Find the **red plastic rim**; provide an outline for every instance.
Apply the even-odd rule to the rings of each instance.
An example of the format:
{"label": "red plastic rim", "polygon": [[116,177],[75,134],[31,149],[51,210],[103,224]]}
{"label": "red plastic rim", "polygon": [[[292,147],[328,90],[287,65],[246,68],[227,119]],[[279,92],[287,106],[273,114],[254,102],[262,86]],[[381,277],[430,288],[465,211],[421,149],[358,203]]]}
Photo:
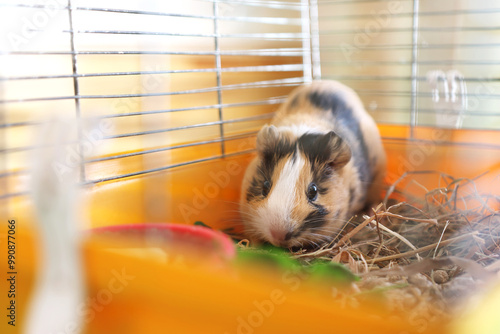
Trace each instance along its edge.
{"label": "red plastic rim", "polygon": [[222,251],[227,257],[231,258],[236,255],[235,247],[231,239],[225,233],[201,226],[197,226],[181,224],[167,223],[145,223],[141,224],[137,224],[117,225],[102,227],[91,229],[91,233],[112,232],[120,233],[125,232],[140,235],[152,230],[156,230],[168,232],[172,238],[178,237],[180,239],[188,239],[196,242],[197,240],[201,243],[207,243],[212,242],[219,246]]}

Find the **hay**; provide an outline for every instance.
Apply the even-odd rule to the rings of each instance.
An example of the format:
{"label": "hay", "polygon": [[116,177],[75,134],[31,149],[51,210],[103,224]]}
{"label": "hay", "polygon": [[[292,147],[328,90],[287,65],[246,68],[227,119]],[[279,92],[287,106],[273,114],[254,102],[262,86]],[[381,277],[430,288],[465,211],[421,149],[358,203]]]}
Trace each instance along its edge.
{"label": "hay", "polygon": [[[459,306],[465,304],[464,299],[481,290],[500,268],[500,196],[493,194],[481,194],[475,183],[483,174],[473,179],[459,178],[433,171],[419,171],[406,173],[389,187],[383,201],[369,216],[355,217],[351,221],[357,226],[343,233],[335,242],[312,251],[303,249],[292,253],[293,257],[307,264],[317,259],[343,263],[362,278],[349,293],[342,297],[351,305],[356,305],[368,293],[382,290],[386,307],[398,314],[406,314],[408,318],[423,319],[426,324],[450,318],[460,310]],[[438,177],[438,188],[428,190],[414,178],[419,175],[433,175]],[[424,191],[421,197],[399,188],[403,183],[410,184]]]}

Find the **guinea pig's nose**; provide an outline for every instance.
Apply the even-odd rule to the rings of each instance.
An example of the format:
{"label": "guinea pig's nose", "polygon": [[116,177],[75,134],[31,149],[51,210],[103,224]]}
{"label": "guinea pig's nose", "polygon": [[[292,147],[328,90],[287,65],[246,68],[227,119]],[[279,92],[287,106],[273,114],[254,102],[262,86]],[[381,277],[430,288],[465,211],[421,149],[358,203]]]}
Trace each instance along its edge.
{"label": "guinea pig's nose", "polygon": [[271,228],[270,230],[271,238],[270,242],[274,245],[277,246],[281,246],[281,245],[285,239],[286,233],[287,232],[281,229],[277,229]]}

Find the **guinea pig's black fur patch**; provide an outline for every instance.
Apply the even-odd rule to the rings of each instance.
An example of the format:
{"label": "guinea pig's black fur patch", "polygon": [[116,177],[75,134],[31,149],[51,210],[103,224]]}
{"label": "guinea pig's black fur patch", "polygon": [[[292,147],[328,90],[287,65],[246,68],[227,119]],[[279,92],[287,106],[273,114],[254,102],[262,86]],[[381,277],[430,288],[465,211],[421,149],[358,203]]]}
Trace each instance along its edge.
{"label": "guinea pig's black fur patch", "polygon": [[261,163],[257,168],[257,172],[251,182],[246,195],[247,202],[258,197],[262,197],[262,190],[264,181],[272,181],[272,175],[275,167],[280,160],[288,156],[295,158],[297,144],[285,138],[282,138],[267,145],[262,152],[262,159]]}
{"label": "guinea pig's black fur patch", "polygon": [[355,188],[351,186],[349,190],[349,206],[352,207],[354,203]]}
{"label": "guinea pig's black fur patch", "polygon": [[329,211],[325,209],[322,205],[318,204],[314,204],[315,210],[310,212],[304,220],[303,224],[299,228],[292,232],[288,232],[285,237],[286,241],[299,236],[308,229],[319,228],[325,225],[327,222],[325,218],[329,213]]}
{"label": "guinea pig's black fur patch", "polygon": [[342,97],[335,93],[323,92],[317,91],[313,91],[308,94],[308,98],[312,105],[318,108],[325,110],[337,110],[346,109],[345,103]]}
{"label": "guinea pig's black fur patch", "polygon": [[312,105],[323,110],[332,112],[339,126],[338,127],[339,135],[348,142],[351,148],[354,140],[359,146],[359,150],[354,150],[353,155],[354,163],[359,173],[360,179],[366,186],[371,180],[371,172],[369,162],[368,148],[359,124],[358,120],[354,117],[352,109],[347,105],[342,97],[335,93],[322,92],[318,91],[315,91],[308,94],[308,99]]}
{"label": "guinea pig's black fur patch", "polygon": [[300,228],[304,230],[312,228],[318,228],[323,226],[326,224],[326,220],[323,218],[326,217],[329,213],[329,211],[325,209],[322,205],[318,204],[314,204],[315,208],[315,210],[309,213],[307,217],[304,219],[304,223]]}
{"label": "guinea pig's black fur patch", "polygon": [[263,181],[261,181],[256,177],[254,177],[251,182],[246,194],[246,198],[247,202],[249,202],[255,198],[262,196]]}
{"label": "guinea pig's black fur patch", "polygon": [[321,134],[305,133],[299,138],[297,142],[301,150],[308,158],[311,164],[318,163],[322,164],[327,162],[331,159],[333,147],[330,147],[329,136]]}
{"label": "guinea pig's black fur patch", "polygon": [[270,145],[263,151],[262,160],[262,164],[259,168],[266,178],[270,179],[273,173],[274,168],[277,163],[282,159],[288,156],[294,156],[296,153],[296,142],[293,142],[285,138],[281,138],[274,143]]}
{"label": "guinea pig's black fur patch", "polygon": [[[311,163],[311,171],[313,175],[313,181],[318,187],[319,193],[323,195],[328,191],[328,187],[325,184],[330,177],[332,171],[326,162],[329,162],[332,156],[332,152],[339,147],[332,147],[329,139],[331,139],[329,135],[308,133],[304,133],[298,140],[298,146]],[[335,143],[340,145],[341,139]]]}

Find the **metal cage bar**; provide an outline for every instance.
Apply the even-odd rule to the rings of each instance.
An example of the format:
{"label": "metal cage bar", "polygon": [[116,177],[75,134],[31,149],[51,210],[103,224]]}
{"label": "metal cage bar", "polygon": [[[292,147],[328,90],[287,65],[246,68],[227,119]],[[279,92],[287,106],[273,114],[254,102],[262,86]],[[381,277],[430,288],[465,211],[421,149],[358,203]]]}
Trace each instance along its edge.
{"label": "metal cage bar", "polygon": [[[77,119],[81,121],[81,117],[80,92],[78,78],[78,66],[77,55],[74,53],[76,49],[75,44],[75,38],[74,33],[70,33],[70,46],[72,54],[71,59],[72,63],[73,81],[73,86],[75,98],[74,97],[75,105],[75,114]],[[86,178],[83,152],[81,144],[79,145],[80,165],[80,181],[85,182]],[[69,26],[71,31],[73,31],[73,12],[71,4],[71,0],[68,0],[68,10]],[[79,122],[77,126],[78,136],[79,143],[83,137],[82,132],[81,123]]]}
{"label": "metal cage bar", "polygon": [[[222,93],[221,86],[222,88],[221,77],[221,67],[222,69],[221,60],[219,42],[218,11],[218,5],[215,1],[213,4],[213,8],[214,20],[213,18],[214,26],[214,32],[215,36],[214,41],[215,53],[216,74],[217,86],[217,99],[219,106],[223,105],[222,104]],[[221,142],[220,140],[221,150],[221,155],[225,156],[224,134],[223,121],[223,108],[219,107],[218,110],[219,119],[220,123],[219,127]]]}
{"label": "metal cage bar", "polygon": [[412,93],[411,104],[410,127],[410,137],[412,140],[415,136],[414,132],[417,125],[417,113],[418,99],[417,101],[418,85],[417,77],[418,73],[418,47],[419,17],[419,0],[414,0],[413,3],[412,28],[412,44],[411,67],[411,89]]}

